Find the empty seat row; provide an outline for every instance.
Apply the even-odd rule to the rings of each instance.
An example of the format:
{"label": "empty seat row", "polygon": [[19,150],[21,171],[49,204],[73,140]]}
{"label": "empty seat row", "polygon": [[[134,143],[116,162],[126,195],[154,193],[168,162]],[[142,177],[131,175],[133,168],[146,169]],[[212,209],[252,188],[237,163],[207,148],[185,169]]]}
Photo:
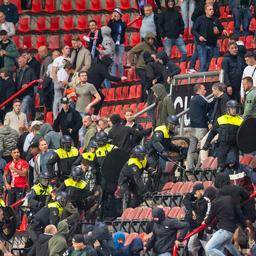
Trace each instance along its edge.
{"label": "empty seat row", "polygon": [[[121,217],[116,219],[112,224],[115,231],[120,230],[124,231],[125,232],[144,232],[146,229],[147,223],[152,220],[152,208],[146,207],[138,207],[136,208],[128,208],[124,210],[122,215]],[[164,212],[167,217],[174,218],[183,219],[185,215],[184,209],[180,207],[163,207]]]}

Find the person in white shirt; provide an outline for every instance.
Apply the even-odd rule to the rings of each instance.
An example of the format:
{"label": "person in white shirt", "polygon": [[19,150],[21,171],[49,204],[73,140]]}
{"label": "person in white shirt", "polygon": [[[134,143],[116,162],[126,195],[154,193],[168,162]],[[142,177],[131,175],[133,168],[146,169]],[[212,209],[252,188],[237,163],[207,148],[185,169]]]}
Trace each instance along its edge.
{"label": "person in white shirt", "polygon": [[60,69],[57,73],[57,80],[54,81],[54,92],[53,111],[54,119],[56,119],[58,114],[60,110],[60,102],[63,97],[65,87],[69,84],[68,83],[69,77],[74,71],[72,64],[70,62],[66,62],[66,63],[63,68]]}
{"label": "person in white shirt", "polygon": [[252,77],[253,81],[253,86],[255,86],[256,88],[256,53],[252,51],[248,51],[244,56],[247,67],[244,69],[241,84],[241,92],[240,90],[241,97],[241,101],[242,105],[244,102],[244,98],[245,94],[242,84],[243,78],[248,77]]}
{"label": "person in white shirt", "polygon": [[12,37],[11,36],[15,35],[15,28],[13,23],[11,22],[7,22],[5,19],[5,14],[2,12],[0,12],[0,30],[6,30],[8,35],[8,36]]}

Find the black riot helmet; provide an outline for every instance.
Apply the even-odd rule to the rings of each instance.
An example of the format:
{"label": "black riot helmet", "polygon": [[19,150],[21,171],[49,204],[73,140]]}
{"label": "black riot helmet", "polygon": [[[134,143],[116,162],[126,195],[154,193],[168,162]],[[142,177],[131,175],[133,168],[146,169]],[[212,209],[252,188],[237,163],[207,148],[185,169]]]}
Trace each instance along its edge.
{"label": "black riot helmet", "polygon": [[64,135],[60,140],[60,144],[61,148],[65,150],[66,151],[70,151],[73,143],[73,141],[71,137],[67,135]]}
{"label": "black riot helmet", "polygon": [[95,135],[95,140],[99,147],[103,146],[107,144],[109,138],[108,137],[107,133],[103,132],[105,131],[99,131],[101,132],[97,132]]}
{"label": "black riot helmet", "polygon": [[65,192],[60,192],[58,193],[57,193],[56,197],[56,201],[63,207],[66,205],[67,201],[67,193]]}
{"label": "black riot helmet", "polygon": [[175,129],[179,122],[178,121],[178,117],[175,115],[171,115],[167,117],[166,121],[166,125],[169,130],[170,135],[171,134],[174,134]]}
{"label": "black riot helmet", "polygon": [[99,147],[97,142],[93,139],[91,139],[87,147],[87,151],[94,152],[95,152],[95,150]]}
{"label": "black riot helmet", "polygon": [[49,185],[50,181],[53,177],[49,172],[41,172],[39,176],[39,182],[42,186],[47,187]]}
{"label": "black riot helmet", "polygon": [[239,110],[240,106],[238,102],[235,100],[229,100],[226,104],[226,110],[227,114],[234,116],[239,114]]}
{"label": "black riot helmet", "polygon": [[146,148],[142,145],[138,145],[136,146],[132,149],[132,153],[133,157],[138,158],[140,160],[144,160],[145,157],[147,153]]}
{"label": "black riot helmet", "polygon": [[79,166],[74,166],[76,167],[72,167],[71,174],[70,176],[74,179],[73,180],[77,181],[81,180],[83,176],[83,172],[81,167]]}

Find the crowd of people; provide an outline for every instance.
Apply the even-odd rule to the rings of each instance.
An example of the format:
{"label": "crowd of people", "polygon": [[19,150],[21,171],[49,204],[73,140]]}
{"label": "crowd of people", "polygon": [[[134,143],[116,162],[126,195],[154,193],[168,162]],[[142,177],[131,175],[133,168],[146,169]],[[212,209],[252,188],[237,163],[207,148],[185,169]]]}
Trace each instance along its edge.
{"label": "crowd of people", "polygon": [[[188,136],[184,140],[187,146],[174,142],[179,124],[172,97],[167,93],[173,77],[181,72],[179,65],[169,57],[175,44],[181,53],[181,61],[188,61],[185,40],[194,38],[194,52],[191,58],[188,73],[195,73],[196,59],[200,61],[200,72],[208,71],[211,59],[220,55],[217,37],[230,36],[220,21],[219,2],[212,0],[200,1],[182,0],[179,11],[174,0],[166,0],[163,8],[160,1],[136,1],[142,20],[140,31],[141,41],[127,52],[127,66],[135,70],[142,86],[141,102],[156,103],[156,107],[149,113],[153,119],[153,128],[143,128],[134,117],[134,109],[124,108],[122,115],[99,116],[105,98],[102,88],[110,88],[113,82],[119,83],[127,80],[124,67],[126,23],[122,19],[122,9],[115,8],[107,25],[99,28],[95,20],[89,20],[89,32],[82,37],[74,35],[71,42],[73,46],[63,45],[60,50],[49,51],[47,46],[40,46],[34,56],[29,48],[19,50],[12,40],[19,17],[16,6],[8,0],[3,0],[0,11],[0,104],[35,80],[40,85],[29,87],[0,110],[0,232],[6,224],[4,209],[22,199],[22,204],[14,208],[18,229],[27,221],[28,238],[23,255],[75,256],[92,255],[134,256],[152,252],[156,255],[170,256],[174,247],[184,247],[188,255],[225,255],[225,250],[234,255],[252,255],[256,254],[254,222],[256,218],[254,200],[250,198],[255,183],[254,170],[239,163],[239,150],[236,139],[237,131],[246,119],[256,117],[256,53],[245,49],[239,40],[241,23],[243,25],[241,35],[249,35],[252,1],[229,1],[230,18],[233,13],[235,30],[228,44],[228,51],[223,58],[224,83],[213,83],[212,88],[213,99],[206,99],[206,84],[194,84],[194,94],[189,107],[190,127]],[[164,173],[166,162],[173,162],[173,153],[180,158],[179,171],[190,173],[192,182],[200,166],[209,155],[216,156],[218,161],[214,185],[205,189],[202,182],[195,183],[191,192],[185,195],[182,201],[185,212],[184,220],[166,217],[163,205],[153,205],[152,218],[148,220],[145,237],[135,237],[129,245],[125,244],[126,236],[122,230],[113,234],[105,221],[112,221],[121,215],[125,209],[139,207],[154,193],[158,192],[170,177],[175,181],[179,178]],[[46,112],[53,114],[52,124],[45,123],[38,118],[34,102],[37,94]],[[209,225],[208,229],[192,236],[187,243],[183,243],[185,235],[203,224]],[[243,183],[234,182],[229,175],[238,173],[243,175]],[[0,251],[4,255],[12,255],[7,249],[4,242],[0,242]],[[22,1],[22,9],[30,9],[31,1]]]}

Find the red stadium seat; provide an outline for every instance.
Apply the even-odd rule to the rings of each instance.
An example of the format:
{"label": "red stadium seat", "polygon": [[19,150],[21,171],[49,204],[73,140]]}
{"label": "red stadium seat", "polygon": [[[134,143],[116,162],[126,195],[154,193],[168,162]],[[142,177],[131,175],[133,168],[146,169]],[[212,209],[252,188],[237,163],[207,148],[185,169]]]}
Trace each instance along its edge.
{"label": "red stadium seat", "polygon": [[131,9],[131,2],[130,4],[131,0],[120,0],[120,9],[125,10]]}
{"label": "red stadium seat", "polygon": [[101,5],[101,0],[91,0],[90,2],[90,6],[88,8],[89,10],[94,11],[101,11],[102,10]]}
{"label": "red stadium seat", "polygon": [[100,27],[102,26],[102,15],[95,15],[91,17],[93,18],[92,19],[96,21],[97,22],[97,26]]}
{"label": "red stadium seat", "polygon": [[107,116],[108,114],[108,108],[109,107],[105,106],[101,108],[100,112],[100,116]]}
{"label": "red stadium seat", "polygon": [[117,89],[116,87],[115,94],[115,100],[123,100],[124,99],[123,92],[123,88],[122,87],[118,87]]}
{"label": "red stadium seat", "polygon": [[44,121],[45,123],[49,123],[51,126],[53,123],[53,119],[54,121],[53,116],[53,112],[47,112],[45,115],[45,120]]}
{"label": "red stadium seat", "polygon": [[114,101],[115,99],[115,88],[109,88],[107,91],[106,99],[104,100],[109,101]]}
{"label": "red stadium seat", "polygon": [[203,184],[205,189],[209,187],[213,186],[213,181],[204,181]]}
{"label": "red stadium seat", "polygon": [[81,12],[86,10],[86,0],[76,0],[76,11],[77,11]]}
{"label": "red stadium seat", "polygon": [[26,33],[30,31],[30,18],[28,17],[22,17],[19,19],[18,26],[19,24],[18,29],[21,32]]}
{"label": "red stadium seat", "polygon": [[22,44],[21,47],[24,48],[32,49],[33,48],[32,44],[32,40],[31,35],[29,36],[23,36]]}
{"label": "red stadium seat", "polygon": [[60,28],[60,17],[58,16],[52,16],[50,19],[50,31],[53,31],[54,32],[59,30]]}
{"label": "red stadium seat", "polygon": [[12,41],[16,44],[17,48],[21,48],[20,45],[20,36],[13,36],[12,39]]}
{"label": "red stadium seat", "polygon": [[245,44],[246,48],[247,49],[251,49],[255,48],[254,43],[254,36],[252,35],[248,35],[250,36],[246,36]]}
{"label": "red stadium seat", "polygon": [[50,50],[59,49],[60,47],[60,40],[59,35],[50,35],[49,38],[49,48]]}
{"label": "red stadium seat", "polygon": [[77,29],[84,32],[88,27],[88,16],[78,16],[77,23]]}
{"label": "red stadium seat", "polygon": [[129,99],[135,99],[136,97],[136,85],[132,85],[131,87],[130,85]]}
{"label": "red stadium seat", "polygon": [[204,170],[210,169],[212,162],[213,164],[214,158],[215,157],[207,157],[203,162],[201,166],[201,169]]}
{"label": "red stadium seat", "polygon": [[46,37],[44,36],[37,36],[36,41],[36,48],[40,48],[39,47],[47,44],[46,41]]}
{"label": "red stadium seat", "polygon": [[172,188],[174,184],[173,182],[169,182],[165,183],[164,187],[162,189],[161,194],[163,191],[163,193],[167,191],[170,191]]}
{"label": "red stadium seat", "polygon": [[234,21],[229,21],[227,26],[227,30],[229,34],[232,34],[234,30]]}
{"label": "red stadium seat", "polygon": [[115,114],[120,114],[121,116],[122,111],[122,107],[124,106],[121,105],[116,105],[114,111]]}
{"label": "red stadium seat", "polygon": [[242,158],[240,160],[240,164],[247,165],[249,165],[253,158],[253,156],[251,155],[246,155],[242,156]]}
{"label": "red stadium seat", "polygon": [[249,165],[248,166],[253,169],[255,169],[256,167],[256,157],[252,157],[254,158],[251,160]]}
{"label": "red stadium seat", "polygon": [[134,32],[131,34],[130,41],[130,46],[133,47],[141,42],[140,33],[138,32]]}
{"label": "red stadium seat", "polygon": [[138,237],[138,233],[133,232],[133,233],[128,234],[128,235],[125,241],[125,246],[126,246],[130,245],[133,240],[133,239]]}
{"label": "red stadium seat", "polygon": [[72,11],[72,0],[62,0],[62,11],[64,12],[68,12]]}
{"label": "red stadium seat", "polygon": [[108,11],[113,11],[114,8],[115,10],[116,6],[116,1],[114,0],[106,0],[105,3],[105,8],[104,9]]}
{"label": "red stadium seat", "polygon": [[181,74],[185,74],[187,69],[187,65],[186,61],[182,62],[181,62],[179,66],[181,70]]}
{"label": "red stadium seat", "polygon": [[56,10],[55,4],[55,0],[49,0],[45,1],[45,12],[52,13],[54,13]]}
{"label": "red stadium seat", "polygon": [[123,93],[123,97],[125,100],[129,99],[129,86],[124,86],[123,88],[122,95]]}
{"label": "red stadium seat", "polygon": [[137,110],[137,105],[138,104],[134,103],[130,105],[130,107],[133,111],[135,114]]}
{"label": "red stadium seat", "polygon": [[72,47],[71,38],[72,40],[72,35],[68,34],[66,34],[63,36],[63,40],[64,44],[69,46]]}
{"label": "red stadium seat", "polygon": [[41,12],[41,0],[33,0],[32,3],[32,12],[37,13]]}
{"label": "red stadium seat", "polygon": [[175,218],[176,218],[180,211],[180,207],[172,207],[168,214],[168,217]]}
{"label": "red stadium seat", "polygon": [[[131,25],[131,28],[133,28],[137,30],[139,30],[142,24],[142,18],[139,19]],[[134,18],[135,20],[135,17]]]}
{"label": "red stadium seat", "polygon": [[141,98],[142,94],[142,86],[140,83],[138,86],[137,84],[136,93],[136,97],[137,99]]}
{"label": "red stadium seat", "polygon": [[212,58],[210,63],[209,70],[210,71],[215,71],[217,68],[217,59],[216,58]]}
{"label": "red stadium seat", "polygon": [[73,22],[74,16],[65,16],[64,18],[63,29],[67,31],[69,31],[73,29],[74,29]]}
{"label": "red stadium seat", "polygon": [[46,17],[44,16],[40,16],[42,17],[38,17],[37,20],[37,26],[36,30],[40,32],[42,32],[46,30],[47,29],[46,26]]}

